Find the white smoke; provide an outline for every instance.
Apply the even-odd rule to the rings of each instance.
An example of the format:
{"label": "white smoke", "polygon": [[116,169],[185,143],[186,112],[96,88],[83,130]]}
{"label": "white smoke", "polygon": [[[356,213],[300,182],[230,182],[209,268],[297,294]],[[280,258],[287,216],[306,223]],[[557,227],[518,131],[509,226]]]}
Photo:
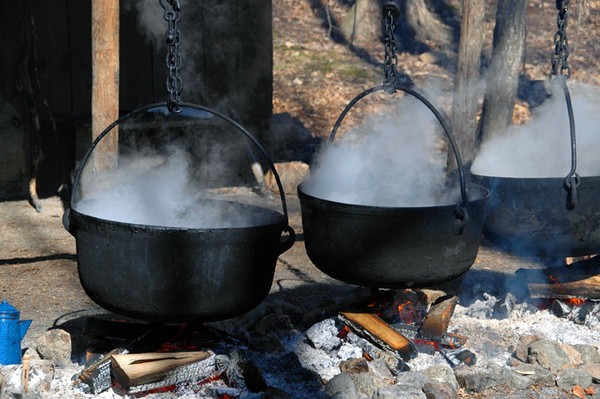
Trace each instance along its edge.
{"label": "white smoke", "polygon": [[[484,142],[472,166],[472,173],[480,175],[506,177],[548,178],[566,176],[571,168],[571,149],[569,123],[565,98],[561,87],[556,79],[549,86],[552,95],[533,115],[532,119],[526,125],[512,126],[506,135]],[[577,172],[582,176],[600,176],[600,113],[597,105],[600,100],[600,93],[597,88],[580,84],[569,84],[569,90],[571,94],[576,128],[577,160]]]}
{"label": "white smoke", "polygon": [[441,150],[442,131],[438,121],[425,106],[410,96],[404,99],[393,109],[384,116],[365,121],[361,126],[354,128],[324,148],[318,157],[309,179],[305,183],[303,188],[306,193],[316,197],[343,203],[377,206],[404,207],[427,206],[453,203],[455,198],[449,199],[446,187],[446,158],[445,147]]}
{"label": "white smoke", "polygon": [[75,202],[74,209],[83,214],[106,220],[135,224],[155,226],[189,228],[215,228],[248,227],[260,222],[257,214],[245,212],[239,207],[232,207],[231,203],[219,198],[192,178],[190,157],[186,151],[171,146],[167,154],[154,154],[148,150],[142,154],[126,157],[120,156],[118,168],[97,173],[92,175],[83,173],[81,180],[85,180],[79,185],[82,191],[81,198]]}

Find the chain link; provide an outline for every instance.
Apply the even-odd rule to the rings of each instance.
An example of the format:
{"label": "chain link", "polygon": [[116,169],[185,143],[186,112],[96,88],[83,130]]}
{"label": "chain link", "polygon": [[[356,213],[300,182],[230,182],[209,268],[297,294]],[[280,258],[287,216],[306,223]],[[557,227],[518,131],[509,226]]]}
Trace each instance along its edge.
{"label": "chain link", "polygon": [[179,48],[181,44],[181,33],[177,26],[180,19],[180,5],[178,0],[159,0],[160,5],[164,11],[164,18],[168,24],[165,34],[165,41],[168,47],[168,51],[166,55],[166,64],[168,71],[168,76],[166,80],[166,87],[169,94],[167,105],[170,111],[177,113],[181,112],[181,100],[180,96],[183,89],[183,81],[179,73],[182,65],[182,59],[179,53]]}
{"label": "chain link", "polygon": [[571,74],[571,68],[568,62],[569,50],[566,29],[568,24],[567,13],[570,0],[556,0],[556,6],[559,11],[557,17],[557,25],[558,29],[554,35],[553,39],[555,48],[554,53],[551,58],[552,68],[551,76],[561,75],[569,78]]}
{"label": "chain link", "polygon": [[385,52],[384,59],[384,88],[387,93],[394,93],[396,89],[397,75],[397,63],[396,48],[397,44],[395,32],[396,30],[396,22],[397,16],[392,9],[384,9],[385,36],[384,41]]}

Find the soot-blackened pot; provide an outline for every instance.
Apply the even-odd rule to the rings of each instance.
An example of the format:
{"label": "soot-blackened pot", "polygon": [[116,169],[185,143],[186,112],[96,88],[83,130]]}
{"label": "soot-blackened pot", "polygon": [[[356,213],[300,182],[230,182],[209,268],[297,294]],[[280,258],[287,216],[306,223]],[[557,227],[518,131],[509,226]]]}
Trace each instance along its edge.
{"label": "soot-blackened pot", "polygon": [[580,177],[580,183],[577,189],[577,204],[572,210],[567,207],[568,194],[564,187],[564,178],[524,178],[472,175],[475,180],[490,188],[493,197],[489,202],[483,230],[485,238],[495,246],[521,255],[545,258],[555,258],[595,254],[600,251],[600,208],[597,203],[600,196],[600,177]]}

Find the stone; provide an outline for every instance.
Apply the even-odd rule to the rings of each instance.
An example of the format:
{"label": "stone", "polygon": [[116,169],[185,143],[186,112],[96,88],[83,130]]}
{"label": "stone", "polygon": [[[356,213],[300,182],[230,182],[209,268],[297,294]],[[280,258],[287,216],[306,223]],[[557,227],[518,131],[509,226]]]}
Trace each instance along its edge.
{"label": "stone", "polygon": [[555,380],[553,374],[548,370],[538,365],[532,364],[522,364],[512,369],[513,372],[522,376],[530,380],[530,385],[545,386],[555,386]]}
{"label": "stone", "polygon": [[558,342],[543,339],[532,343],[529,347],[529,354],[527,359],[529,363],[537,364],[553,372],[557,371],[569,363],[569,358]]}
{"label": "stone", "polygon": [[512,378],[510,370],[494,364],[488,364],[482,368],[469,368],[464,366],[460,366],[455,369],[455,376],[460,386],[466,390],[472,392],[481,392],[489,388],[504,385],[510,385]]}
{"label": "stone", "polygon": [[600,363],[596,363],[598,364],[585,364],[579,367],[579,369],[584,371],[590,375],[591,376],[594,383],[600,383]]}
{"label": "stone", "polygon": [[458,390],[459,386],[458,382],[455,376],[454,370],[448,366],[442,365],[434,365],[420,372],[424,375],[432,382],[440,383],[445,384],[449,384],[456,390]]}
{"label": "stone", "polygon": [[568,368],[559,371],[556,378],[556,382],[557,386],[566,391],[570,392],[574,386],[578,385],[584,388],[586,388],[592,385],[592,376],[584,370],[580,369],[576,369]]}
{"label": "stone", "polygon": [[397,375],[395,380],[395,384],[398,385],[408,386],[408,385],[417,387],[422,390],[424,386],[428,381],[429,383],[429,378],[420,372],[408,371],[406,372],[402,372]]}
{"label": "stone", "polygon": [[532,343],[538,341],[539,337],[532,335],[525,335],[520,337],[515,350],[514,355],[517,359],[523,362],[528,362],[529,347]]}
{"label": "stone", "polygon": [[71,352],[72,348],[71,337],[69,333],[61,329],[51,329],[39,337],[36,344],[36,349],[42,359],[50,360],[51,361],[58,366],[65,367],[72,365],[71,358]]}
{"label": "stone", "polygon": [[342,399],[353,399],[357,398],[357,393],[356,389],[355,384],[351,376],[347,373],[342,373],[333,377],[326,385],[324,390],[331,398]]}
{"label": "stone", "polygon": [[355,385],[357,394],[360,396],[365,396],[371,398],[378,388],[389,385],[380,377],[374,373],[371,372],[361,373],[362,374],[351,375]]}
{"label": "stone", "polygon": [[581,353],[571,346],[567,344],[561,343],[560,342],[560,347],[564,350],[569,360],[568,366],[571,367],[575,367],[580,365],[583,364]]}
{"label": "stone", "polygon": [[425,393],[419,388],[413,385],[392,385],[378,388],[373,394],[370,398],[373,399],[427,399]]}
{"label": "stone", "polygon": [[600,363],[600,354],[597,346],[581,344],[577,344],[572,347],[580,353],[583,364],[593,364]]}
{"label": "stone", "polygon": [[458,399],[458,393],[456,389],[452,385],[444,383],[438,382],[427,382],[423,388],[423,392],[427,399]]}
{"label": "stone", "polygon": [[369,371],[369,367],[365,358],[353,358],[340,362],[339,368],[341,372],[350,374],[351,375],[365,373]]}
{"label": "stone", "polygon": [[376,359],[368,363],[368,370],[374,373],[383,379],[386,383],[393,384],[395,379],[394,375],[392,373],[388,367],[385,361],[381,359]]}

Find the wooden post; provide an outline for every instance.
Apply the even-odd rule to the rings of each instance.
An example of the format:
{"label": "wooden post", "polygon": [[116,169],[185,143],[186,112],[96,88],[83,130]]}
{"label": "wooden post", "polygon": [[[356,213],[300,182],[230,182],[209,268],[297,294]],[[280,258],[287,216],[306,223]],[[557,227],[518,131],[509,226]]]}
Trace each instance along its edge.
{"label": "wooden post", "polygon": [[[119,108],[119,0],[95,0],[91,2],[92,10],[92,108],[92,141],[110,124],[118,118]],[[115,127],[102,141],[95,149],[91,160],[95,170],[107,169],[116,165],[118,146],[118,132]]]}
{"label": "wooden post", "polygon": [[[452,107],[452,131],[462,157],[463,162],[466,166],[470,165],[474,157],[477,128],[476,118],[478,109],[478,88],[480,77],[480,63],[482,47],[483,23],[485,12],[485,2],[478,0],[462,0],[462,7],[461,28],[457,60],[457,65],[454,83],[454,91]],[[456,160],[451,150],[448,156],[448,171],[456,169]]]}

